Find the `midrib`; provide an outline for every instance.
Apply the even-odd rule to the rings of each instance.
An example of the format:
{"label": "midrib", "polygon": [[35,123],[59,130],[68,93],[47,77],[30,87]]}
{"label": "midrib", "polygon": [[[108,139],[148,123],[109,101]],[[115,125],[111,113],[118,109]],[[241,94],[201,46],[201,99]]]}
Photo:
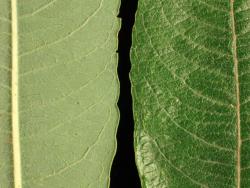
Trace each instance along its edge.
{"label": "midrib", "polygon": [[12,33],[11,51],[12,55],[11,56],[12,69],[11,78],[11,87],[12,91],[11,95],[12,111],[12,132],[13,154],[13,162],[14,168],[13,166],[14,182],[14,188],[20,188],[22,187],[21,166],[20,142],[19,129],[19,124],[18,103],[18,28],[17,23],[18,25],[17,12],[17,0],[11,0],[11,35]]}
{"label": "midrib", "polygon": [[233,55],[234,67],[234,71],[236,87],[236,102],[237,124],[237,141],[236,162],[236,169],[237,173],[236,178],[236,182],[237,188],[240,188],[241,186],[241,146],[242,142],[241,135],[241,130],[240,111],[240,92],[239,79],[238,66],[237,47],[237,37],[236,30],[235,21],[234,4],[235,0],[230,0],[230,7],[231,11],[230,12],[231,16],[232,34],[232,45]]}

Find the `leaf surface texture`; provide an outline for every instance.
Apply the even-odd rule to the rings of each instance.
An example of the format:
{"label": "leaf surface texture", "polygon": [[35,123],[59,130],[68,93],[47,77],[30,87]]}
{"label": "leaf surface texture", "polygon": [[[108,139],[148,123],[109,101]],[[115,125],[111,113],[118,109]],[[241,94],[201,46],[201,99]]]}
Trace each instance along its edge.
{"label": "leaf surface texture", "polygon": [[149,188],[245,188],[250,187],[250,147],[249,104],[250,88],[249,43],[250,35],[249,31],[250,5],[250,0],[223,0],[219,1],[211,0],[143,0],[139,2],[133,34],[132,57],[132,70],[131,75],[134,104],[135,130],[135,145],[136,161],[142,181],[142,187]]}
{"label": "leaf surface texture", "polygon": [[[119,0],[38,0],[34,1],[26,0],[0,0],[0,7],[0,137],[0,188],[70,188],[106,188],[109,184],[109,175],[116,145],[115,137],[119,116],[116,104],[118,95],[119,87],[116,71],[117,63],[117,37],[120,23],[117,17],[119,4]],[[21,171],[17,172],[18,166],[13,155],[20,156]],[[14,130],[19,134],[19,139],[13,138]],[[18,90],[18,96],[14,96],[13,87]],[[17,114],[12,111],[16,104],[18,108]],[[17,74],[13,74],[13,68],[18,68]],[[13,79],[18,80],[17,84],[13,86]],[[15,149],[15,145],[21,146],[19,151]],[[14,118],[19,119],[15,124]],[[13,28],[13,24],[18,26]],[[16,32],[17,36],[12,35]]]}

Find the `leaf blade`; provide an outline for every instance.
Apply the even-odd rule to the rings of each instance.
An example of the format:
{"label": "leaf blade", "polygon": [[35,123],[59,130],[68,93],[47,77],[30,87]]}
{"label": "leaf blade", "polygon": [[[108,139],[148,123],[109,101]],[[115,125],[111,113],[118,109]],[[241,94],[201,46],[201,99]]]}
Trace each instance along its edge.
{"label": "leaf blade", "polygon": [[[135,147],[137,159],[137,164],[142,180],[143,187],[248,187],[248,174],[241,170],[250,162],[247,158],[248,154],[247,144],[241,144],[241,139],[248,137],[249,132],[247,128],[246,107],[242,102],[248,96],[246,83],[248,79],[243,77],[248,65],[242,59],[246,58],[247,48],[244,40],[248,35],[241,36],[249,16],[248,11],[242,14],[241,10],[249,6],[246,1],[191,1],[187,0],[181,1],[140,1],[133,34],[131,79],[133,85],[132,89],[134,100],[135,132]],[[239,113],[239,107],[243,108],[243,112]]]}
{"label": "leaf blade", "polygon": [[[19,70],[19,94],[18,98],[19,106],[19,117],[22,170],[22,187],[107,187],[109,183],[109,173],[115,150],[115,135],[118,122],[118,111],[116,106],[118,93],[118,81],[116,73],[117,59],[116,51],[117,47],[117,35],[119,27],[119,22],[116,16],[119,4],[118,0],[108,1],[104,0],[88,1],[40,1],[32,2],[24,0],[18,2],[17,8],[18,14],[18,33],[19,55],[18,60]],[[3,62],[9,65],[10,57]],[[3,184],[3,187],[14,187],[12,185]],[[10,175],[8,182],[13,182]],[[1,159],[4,154],[0,151]],[[9,166],[13,166],[10,161]]]}
{"label": "leaf blade", "polygon": [[10,188],[8,187],[13,187],[13,171],[11,165],[5,165],[12,163],[12,149],[11,127],[11,92],[10,94],[11,89],[10,85],[11,81],[10,75],[11,69],[10,59],[11,55],[10,53],[11,49],[11,34],[10,36],[11,28],[11,16],[10,12],[11,6],[9,1],[1,1],[0,4],[0,44],[0,63],[1,61],[0,70],[0,83],[1,87],[0,92],[1,90],[0,99],[0,123],[1,127],[0,136],[0,171],[1,177],[0,186]]}

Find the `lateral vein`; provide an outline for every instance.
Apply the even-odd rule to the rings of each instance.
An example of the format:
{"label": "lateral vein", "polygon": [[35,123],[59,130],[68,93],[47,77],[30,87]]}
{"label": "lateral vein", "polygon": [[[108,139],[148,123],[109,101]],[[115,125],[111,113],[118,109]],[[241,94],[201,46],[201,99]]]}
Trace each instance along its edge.
{"label": "lateral vein", "polygon": [[18,28],[17,23],[18,25],[17,12],[17,0],[11,0],[11,24],[12,40],[11,44],[12,48],[12,55],[11,53],[12,62],[11,87],[12,91],[11,95],[12,111],[12,132],[13,154],[13,159],[14,167],[13,166],[14,173],[13,171],[14,177],[14,188],[22,188],[21,164],[21,160],[20,139],[19,121],[18,104]]}
{"label": "lateral vein", "polygon": [[242,142],[241,133],[241,128],[240,109],[240,95],[239,76],[238,64],[237,49],[237,41],[236,26],[235,19],[234,4],[235,0],[230,0],[230,8],[232,31],[232,45],[233,55],[234,67],[234,71],[236,87],[236,103],[237,129],[237,139],[236,162],[236,172],[237,170],[236,182],[237,188],[240,188],[241,186],[241,146]]}

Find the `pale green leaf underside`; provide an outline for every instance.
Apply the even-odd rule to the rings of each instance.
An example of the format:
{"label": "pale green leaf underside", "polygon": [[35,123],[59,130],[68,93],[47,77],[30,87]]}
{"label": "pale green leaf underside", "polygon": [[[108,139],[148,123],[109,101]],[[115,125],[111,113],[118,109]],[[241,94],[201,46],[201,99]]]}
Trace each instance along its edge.
{"label": "pale green leaf underside", "polygon": [[249,114],[250,108],[250,52],[249,44],[250,36],[250,0],[139,0],[139,4],[133,36],[132,59],[132,71],[131,75],[134,106],[135,128],[135,145],[136,161],[142,181],[142,188],[250,188],[250,118]]}
{"label": "pale green leaf underside", "polygon": [[[20,137],[22,180],[22,188],[108,188],[110,169],[116,146],[115,135],[118,122],[118,111],[116,106],[119,88],[116,71],[117,65],[117,35],[119,28],[119,22],[117,17],[119,4],[119,0],[17,0],[18,44],[18,66],[19,70],[18,79],[18,92]],[[11,28],[12,21],[11,14],[11,0],[0,0],[0,188],[14,188],[13,167],[13,156],[11,120],[13,116],[11,106],[11,65],[12,61],[11,56],[12,52],[11,39],[12,35]]]}

